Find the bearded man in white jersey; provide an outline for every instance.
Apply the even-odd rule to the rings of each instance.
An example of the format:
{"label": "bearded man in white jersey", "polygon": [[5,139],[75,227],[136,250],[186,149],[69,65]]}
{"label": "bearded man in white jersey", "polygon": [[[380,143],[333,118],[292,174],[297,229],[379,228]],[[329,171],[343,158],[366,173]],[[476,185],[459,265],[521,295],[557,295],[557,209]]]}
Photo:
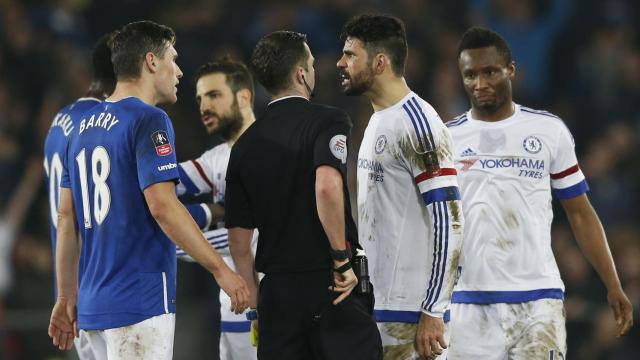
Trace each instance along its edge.
{"label": "bearded man in white jersey", "polygon": [[462,243],[463,219],[452,154],[452,141],[449,132],[434,109],[408,87],[403,75],[408,52],[404,24],[397,18],[384,15],[359,15],[346,22],[341,36],[344,41],[343,55],[337,64],[342,76],[342,86],[346,95],[364,95],[369,99],[375,112],[368,123],[358,155],[358,202],[359,240],[369,256],[371,280],[375,287],[375,313],[382,339],[385,359],[435,358],[447,345],[443,336],[445,311],[449,304]]}
{"label": "bearded man in white jersey", "polygon": [[602,226],[587,197],[588,186],[577,162],[572,136],[562,120],[549,112],[531,109],[513,102],[511,83],[517,73],[508,44],[499,34],[485,28],[471,28],[464,34],[459,47],[458,62],[464,86],[472,105],[469,111],[447,123],[454,140],[454,156],[463,199],[463,209],[466,218],[465,239],[460,265],[460,276],[452,297],[448,359],[566,359],[566,333],[563,306],[564,288],[551,248],[550,228],[553,217],[551,203],[551,189],[561,202],[579,245],[605,285],[617,325],[616,336],[627,334],[632,325],[632,307],[621,286]]}
{"label": "bearded man in white jersey", "polygon": [[[225,141],[203,153],[199,158],[179,163],[180,184],[176,187],[178,194],[198,195],[208,193],[212,194],[212,202],[207,204],[197,204],[187,205],[188,210],[204,230],[213,229],[204,233],[210,244],[219,252],[229,267],[235,270],[235,266],[229,252],[228,234],[222,223],[224,214],[225,180],[231,147],[244,131],[255,122],[253,110],[254,90],[253,79],[246,65],[227,56],[214,62],[206,63],[199,68],[196,74],[196,102],[198,103],[202,121],[209,134],[218,136]],[[257,355],[256,347],[251,345],[249,335],[251,323],[246,317],[246,313],[236,314],[230,310],[231,299],[226,293],[220,292],[221,315],[220,360],[247,360],[256,359]],[[183,250],[178,248],[176,253],[180,259],[191,260]],[[251,243],[255,253],[255,238]]]}

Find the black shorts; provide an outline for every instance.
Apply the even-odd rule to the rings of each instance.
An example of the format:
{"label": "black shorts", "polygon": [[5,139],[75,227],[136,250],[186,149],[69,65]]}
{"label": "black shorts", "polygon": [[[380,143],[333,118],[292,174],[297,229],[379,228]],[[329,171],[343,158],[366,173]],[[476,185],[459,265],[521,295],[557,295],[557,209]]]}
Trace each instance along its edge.
{"label": "black shorts", "polygon": [[338,295],[328,289],[332,282],[332,274],[328,271],[312,272],[276,274],[268,274],[261,280],[258,303],[259,323],[259,335],[258,358],[262,360],[312,360],[343,360],[348,359],[377,360],[382,359],[382,349],[380,335],[373,314],[373,296],[353,293],[336,306],[331,303]]}

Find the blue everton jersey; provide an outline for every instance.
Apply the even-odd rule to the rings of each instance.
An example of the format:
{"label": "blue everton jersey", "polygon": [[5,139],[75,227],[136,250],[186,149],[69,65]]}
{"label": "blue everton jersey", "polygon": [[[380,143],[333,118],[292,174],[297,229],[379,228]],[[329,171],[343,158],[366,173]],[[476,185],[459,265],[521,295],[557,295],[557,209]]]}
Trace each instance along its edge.
{"label": "blue everton jersey", "polygon": [[[63,108],[57,113],[52,122],[44,145],[44,165],[49,202],[50,224],[50,228],[52,244],[52,250],[55,272],[55,260],[56,236],[59,196],[59,190],[62,174],[62,158],[65,153],[67,144],[74,130],[80,116],[86,111],[100,102],[97,98],[80,98],[75,102]],[[58,288],[54,285],[54,298]]]}
{"label": "blue everton jersey", "polygon": [[77,303],[79,328],[88,330],[114,328],[130,325],[161,314],[175,312],[176,248],[163,232],[150,213],[143,194],[144,189],[158,182],[175,181],[179,178],[174,146],[174,132],[169,118],[165,112],[134,97],[129,97],[116,102],[105,101],[86,112],[75,125],[65,158],[61,187],[71,187],[79,227],[83,240],[80,267],[83,280],[80,284]]}

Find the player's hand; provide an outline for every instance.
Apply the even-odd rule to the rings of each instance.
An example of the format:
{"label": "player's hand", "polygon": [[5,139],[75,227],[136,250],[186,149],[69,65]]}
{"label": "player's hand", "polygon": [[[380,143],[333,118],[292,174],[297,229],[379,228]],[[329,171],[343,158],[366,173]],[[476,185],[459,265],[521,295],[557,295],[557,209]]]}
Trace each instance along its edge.
{"label": "player's hand", "polygon": [[228,268],[223,274],[215,278],[220,287],[231,299],[231,306],[230,310],[237,314],[241,314],[249,305],[249,299],[250,295],[248,287],[244,279],[239,275]]}
{"label": "player's hand", "polygon": [[419,320],[416,333],[415,344],[415,349],[422,358],[431,359],[435,359],[438,355],[442,354],[443,349],[449,347],[444,339],[444,323],[442,318],[432,317],[424,313],[422,313]]}
{"label": "player's hand", "polygon": [[633,308],[628,298],[620,286],[616,289],[608,292],[607,298],[608,302],[613,310],[617,328],[617,332],[616,337],[620,337],[626,335],[633,325]]}
{"label": "player's hand", "polygon": [[78,333],[76,321],[76,299],[72,298],[58,297],[51,314],[50,322],[48,330],[48,334],[53,340],[53,345],[58,347],[61,350],[70,350],[73,345],[73,341],[74,337],[78,337]]}
{"label": "player's hand", "polygon": [[[358,280],[352,268],[342,273],[334,272],[334,286],[330,286],[329,289],[333,291],[342,293],[332,302],[335,306],[349,296],[357,284]],[[337,268],[345,264],[348,260],[343,261],[339,262],[334,261],[334,268]]]}

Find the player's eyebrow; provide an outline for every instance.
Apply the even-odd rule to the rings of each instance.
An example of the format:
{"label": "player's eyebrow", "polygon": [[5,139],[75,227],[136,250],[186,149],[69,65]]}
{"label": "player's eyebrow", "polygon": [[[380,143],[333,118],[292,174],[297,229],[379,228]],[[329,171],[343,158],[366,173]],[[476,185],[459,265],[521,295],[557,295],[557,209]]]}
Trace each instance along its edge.
{"label": "player's eyebrow", "polygon": [[356,55],[354,54],[356,53],[351,50],[343,50],[343,53],[347,55]]}

